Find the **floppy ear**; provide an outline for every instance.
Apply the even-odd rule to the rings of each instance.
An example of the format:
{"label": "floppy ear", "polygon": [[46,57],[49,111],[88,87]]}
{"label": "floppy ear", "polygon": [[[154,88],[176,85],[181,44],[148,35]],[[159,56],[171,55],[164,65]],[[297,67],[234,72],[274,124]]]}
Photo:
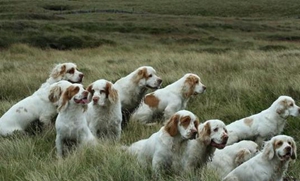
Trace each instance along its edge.
{"label": "floppy ear", "polygon": [[186,78],[185,83],[187,86],[188,90],[186,90],[184,94],[187,98],[193,95],[194,94],[194,90],[198,81],[198,78],[192,75],[190,75]]}
{"label": "floppy ear", "polygon": [[141,82],[139,81],[146,77],[147,73],[147,69],[145,68],[140,69],[142,68],[140,68],[137,72],[137,73],[133,78],[133,82],[137,84],[143,85],[145,84],[145,80],[142,81],[144,82]]}
{"label": "floppy ear", "polygon": [[277,108],[276,107],[276,112],[280,115],[284,117],[285,117],[289,116],[289,111],[287,109],[287,103],[288,105],[287,100],[283,100],[278,103],[279,104]]}
{"label": "floppy ear", "polygon": [[166,124],[165,127],[165,129],[173,138],[176,134],[177,136],[178,131],[178,127],[179,117],[181,117],[177,114],[176,114],[172,116]]}
{"label": "floppy ear", "polygon": [[55,87],[51,88],[49,93],[48,98],[50,101],[51,102],[53,103],[58,101],[62,93],[62,91],[60,87],[61,86],[56,86],[58,85],[54,86]]}
{"label": "floppy ear", "polygon": [[56,65],[54,69],[52,71],[50,77],[53,77],[55,79],[62,75],[66,72],[66,65],[62,64],[57,64],[59,65]]}
{"label": "floppy ear", "polygon": [[94,90],[92,90],[93,84],[94,83],[90,84],[86,89],[89,93],[88,96],[89,103],[92,99],[93,94],[94,96]]}
{"label": "floppy ear", "polygon": [[208,145],[211,143],[211,139],[210,134],[211,136],[211,130],[210,123],[208,122],[206,123],[202,126],[200,124],[199,137],[200,138],[204,141],[204,142],[207,146]]}
{"label": "floppy ear", "polygon": [[113,88],[113,84],[108,82],[106,85],[107,93],[108,91],[108,98],[110,102],[115,103],[116,103],[116,102],[118,98],[118,94],[117,90]]}
{"label": "floppy ear", "polygon": [[70,86],[70,88],[69,86],[63,94],[61,98],[60,105],[59,103],[58,111],[63,111],[67,108],[68,104],[68,101],[71,100],[74,95],[77,94],[80,88],[77,86]]}
{"label": "floppy ear", "polygon": [[296,144],[294,140],[292,140],[292,146],[293,152],[291,156],[291,159],[295,160],[297,157],[297,151]]}
{"label": "floppy ear", "polygon": [[273,146],[273,142],[270,141],[266,142],[266,143],[263,149],[263,156],[269,160],[271,160],[275,155],[274,147]]}
{"label": "floppy ear", "polygon": [[234,162],[236,165],[237,166],[241,165],[242,163],[249,159],[249,158],[251,154],[251,152],[247,149],[243,148],[241,149],[240,149],[236,155]]}

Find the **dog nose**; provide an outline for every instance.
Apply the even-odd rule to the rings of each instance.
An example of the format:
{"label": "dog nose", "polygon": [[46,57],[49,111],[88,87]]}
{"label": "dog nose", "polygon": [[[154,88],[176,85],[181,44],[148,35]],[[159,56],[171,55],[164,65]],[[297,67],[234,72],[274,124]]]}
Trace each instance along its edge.
{"label": "dog nose", "polygon": [[197,129],[196,128],[192,128],[191,131],[192,133],[196,133],[197,131]]}
{"label": "dog nose", "polygon": [[206,90],[206,86],[203,85],[203,90],[205,91]]}
{"label": "dog nose", "polygon": [[291,148],[292,147],[288,146],[285,148],[287,152],[291,152]]}
{"label": "dog nose", "polygon": [[82,79],[84,76],[84,74],[82,73],[78,75],[80,76],[79,77]]}
{"label": "dog nose", "polygon": [[95,102],[98,102],[99,98],[100,97],[93,97],[92,101],[93,99],[93,102],[97,103]]}
{"label": "dog nose", "polygon": [[162,83],[162,79],[160,78],[159,77],[157,81],[160,85]]}

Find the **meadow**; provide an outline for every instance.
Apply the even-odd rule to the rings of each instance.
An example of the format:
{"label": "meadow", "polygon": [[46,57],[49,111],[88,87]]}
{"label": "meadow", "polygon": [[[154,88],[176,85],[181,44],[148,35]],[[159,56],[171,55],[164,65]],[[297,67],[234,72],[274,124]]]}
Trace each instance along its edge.
{"label": "meadow", "polygon": [[[288,95],[294,98],[297,105],[300,105],[300,42],[299,24],[300,4],[297,0],[288,0],[283,3],[279,0],[249,1],[229,0],[225,2],[218,0],[205,0],[201,1],[191,0],[139,1],[135,0],[127,1],[116,0],[106,1],[56,1],[0,0],[0,116],[7,111],[13,104],[30,95],[46,80],[55,63],[74,62],[85,75],[83,83],[85,87],[97,79],[104,78],[113,82],[142,65],[152,65],[163,80],[163,87],[175,81],[189,71],[198,74],[207,88],[206,92],[191,99],[187,108],[198,116],[201,122],[210,119],[220,119],[227,123],[259,112],[269,107],[275,99],[281,95]],[[82,180],[86,181],[105,180],[152,180],[151,169],[143,169],[137,164],[136,159],[122,152],[119,147],[149,136],[159,129],[161,125],[149,127],[131,123],[123,130],[121,141],[117,143],[102,142],[95,148],[78,151],[63,160],[57,159],[55,145],[55,131],[53,127],[40,133],[24,135],[17,134],[8,138],[0,137],[0,180],[10,181],[21,180],[39,181],[56,180],[69,181]],[[206,169],[196,173],[164,175],[157,180],[198,180],[209,181],[218,180],[217,174]],[[290,117],[283,133],[293,137],[300,147],[300,119]],[[300,180],[300,161],[296,160],[287,172],[287,180]]]}

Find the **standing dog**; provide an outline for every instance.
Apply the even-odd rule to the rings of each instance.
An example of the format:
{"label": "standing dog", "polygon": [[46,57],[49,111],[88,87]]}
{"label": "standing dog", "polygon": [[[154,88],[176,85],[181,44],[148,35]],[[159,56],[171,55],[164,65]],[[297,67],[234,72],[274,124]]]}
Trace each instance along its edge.
{"label": "standing dog", "polygon": [[166,171],[171,168],[174,151],[179,148],[182,143],[188,139],[192,138],[197,131],[198,122],[198,118],[194,114],[186,110],[182,110],[175,113],[159,131],[153,134],[148,138],[136,142],[127,148],[127,151],[132,154],[137,155],[138,160],[141,165],[144,166],[148,165],[149,163],[152,164],[152,169],[156,175],[160,173],[161,170]]}
{"label": "standing dog", "polygon": [[164,113],[164,119],[166,120],[171,117],[174,113],[187,107],[187,104],[191,96],[199,94],[204,92],[206,88],[201,82],[200,77],[195,74],[188,73],[181,78],[175,82],[169,85],[164,88],[156,90],[152,93],[147,94],[143,99],[139,107],[133,114],[131,118],[133,121],[137,121],[144,124],[153,122],[156,116]]}
{"label": "standing dog", "polygon": [[90,129],[95,136],[99,138],[107,138],[115,140],[120,140],[121,134],[121,126],[122,118],[121,107],[121,103],[118,95],[118,91],[115,89],[113,84],[109,81],[102,79],[96,81],[89,85],[87,89],[91,98],[92,102],[88,103],[88,109],[86,115],[87,121]]}
{"label": "standing dog", "polygon": [[[25,132],[26,129],[34,122],[38,120],[45,126],[51,123],[51,121],[57,114],[56,108],[54,104],[56,98],[48,100],[48,97],[51,93],[51,85],[61,80],[66,80],[70,82],[76,82],[80,83],[83,78],[83,74],[77,70],[76,64],[72,63],[63,63],[55,66],[46,82],[42,84],[40,88],[31,95],[20,101],[11,107],[0,119],[0,135],[6,136],[11,134],[15,131]],[[63,86],[67,83],[62,83],[58,86]]]}
{"label": "standing dog", "polygon": [[280,96],[269,108],[257,114],[238,120],[226,126],[229,135],[229,139],[226,145],[229,145],[244,139],[254,139],[257,144],[261,147],[263,143],[263,141],[281,133],[283,130],[286,123],[286,119],[290,116],[299,116],[300,108],[296,105],[294,100],[288,96]]}
{"label": "standing dog", "polygon": [[266,143],[261,153],[257,154],[256,156],[245,162],[236,168],[227,175],[223,180],[226,181],[282,181],[285,173],[288,168],[289,162],[296,159],[297,154],[296,145],[292,137],[284,135],[277,135],[267,142]]}
{"label": "standing dog", "polygon": [[55,142],[58,156],[61,157],[66,156],[67,152],[73,145],[77,146],[84,145],[88,143],[96,144],[96,139],[88,127],[84,112],[87,108],[88,100],[88,91],[84,90],[83,86],[80,84],[73,84],[66,89],[63,93],[59,101],[58,108],[59,113],[56,119],[55,128],[56,126],[56,138]]}
{"label": "standing dog", "polygon": [[115,87],[118,91],[121,102],[122,110],[122,127],[126,126],[129,120],[129,118],[131,114],[136,108],[139,104],[143,96],[145,95],[148,88],[152,89],[156,89],[159,88],[162,82],[162,79],[156,75],[156,72],[154,68],[150,66],[142,66],[135,70],[127,76],[123,77],[115,82]]}

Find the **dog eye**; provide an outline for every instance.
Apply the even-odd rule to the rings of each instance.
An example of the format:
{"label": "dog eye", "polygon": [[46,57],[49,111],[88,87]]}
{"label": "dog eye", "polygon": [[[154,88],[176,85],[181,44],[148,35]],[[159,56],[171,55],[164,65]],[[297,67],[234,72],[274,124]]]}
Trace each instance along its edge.
{"label": "dog eye", "polygon": [[292,144],[289,140],[288,143],[289,145],[293,145]]}
{"label": "dog eye", "polygon": [[199,80],[195,80],[197,81],[194,83],[198,84],[199,82]]}
{"label": "dog eye", "polygon": [[277,142],[277,146],[281,146],[283,143],[284,142],[281,141]]}
{"label": "dog eye", "polygon": [[73,67],[72,69],[68,70],[67,73],[72,74],[74,74],[74,70],[75,71]]}
{"label": "dog eye", "polygon": [[147,77],[152,77],[154,75],[151,74]]}
{"label": "dog eye", "polygon": [[292,103],[291,102],[289,106],[291,106],[291,107],[295,105]]}
{"label": "dog eye", "polygon": [[212,131],[217,132],[218,130],[218,128],[216,128]]}

